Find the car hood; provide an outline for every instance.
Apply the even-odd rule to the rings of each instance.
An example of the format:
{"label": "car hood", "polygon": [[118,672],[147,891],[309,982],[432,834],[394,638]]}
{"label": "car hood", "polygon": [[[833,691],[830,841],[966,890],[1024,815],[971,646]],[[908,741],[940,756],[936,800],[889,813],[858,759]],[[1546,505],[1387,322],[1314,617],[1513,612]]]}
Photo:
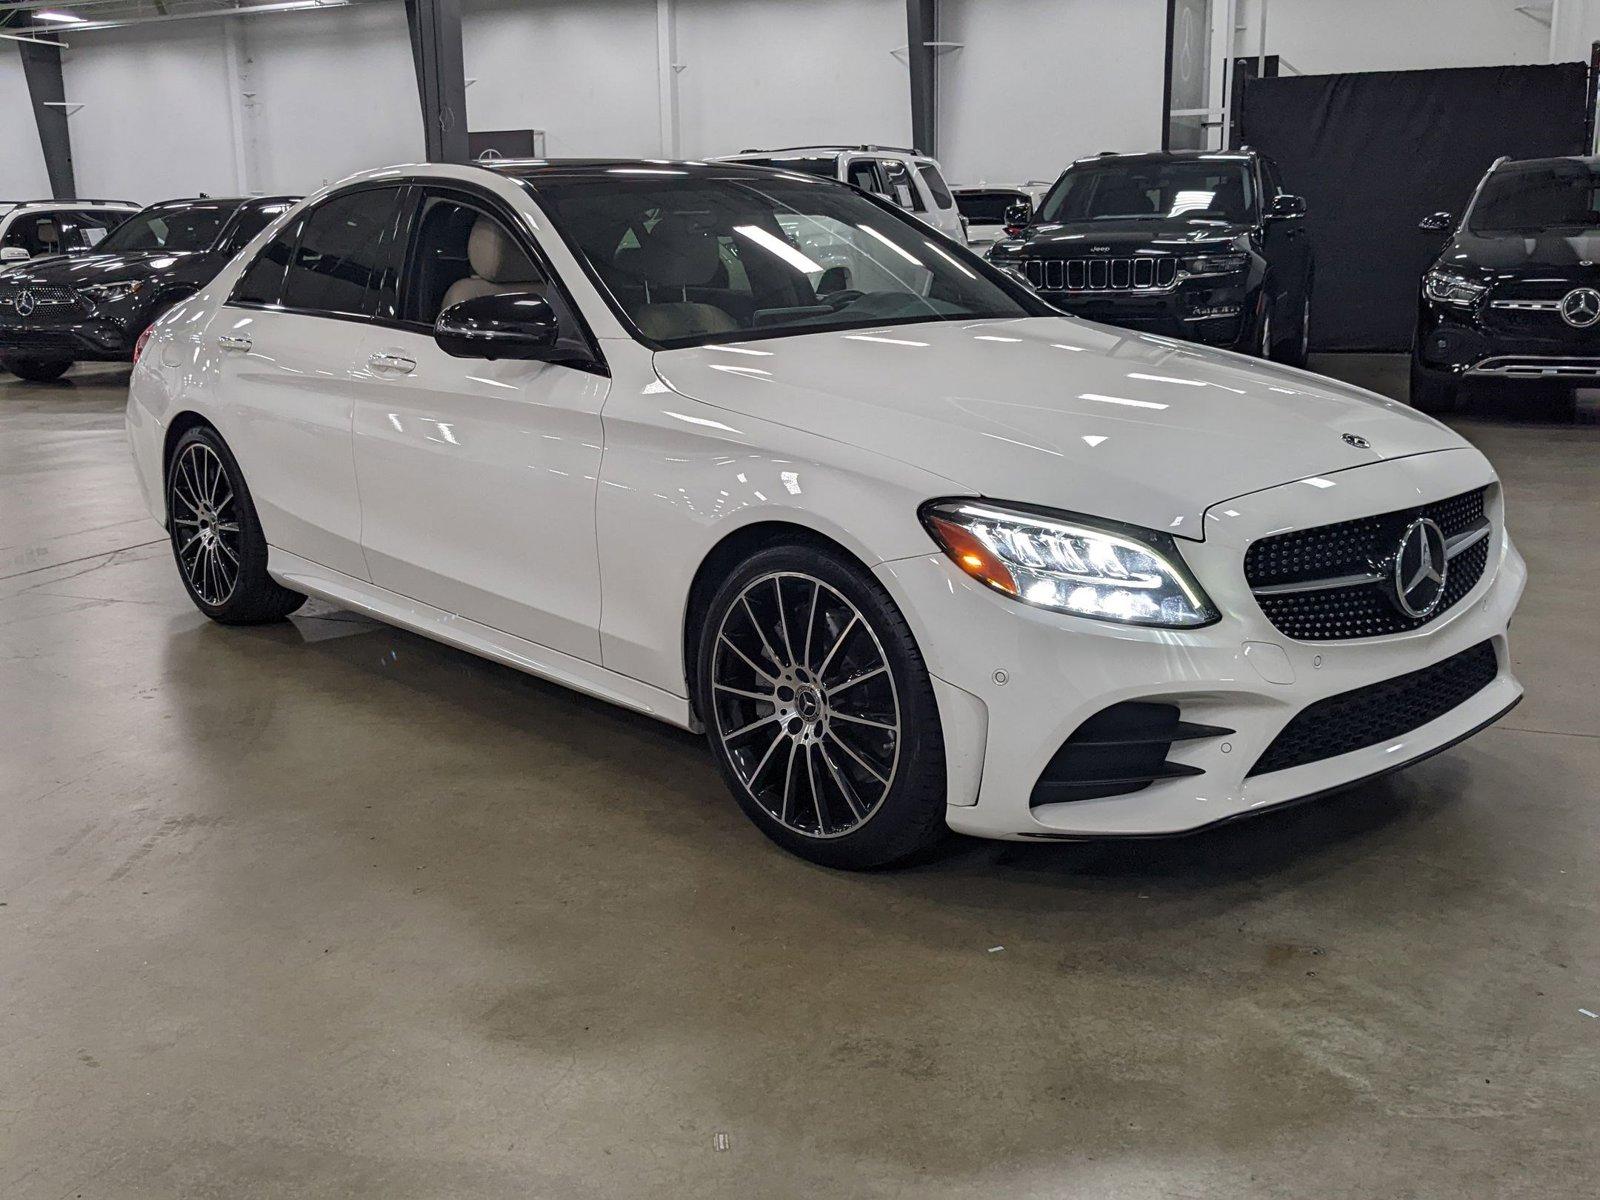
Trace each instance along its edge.
{"label": "car hood", "polygon": [[1039,225],[1024,232],[1022,254],[1044,257],[1067,257],[1092,253],[1113,253],[1122,248],[1167,249],[1176,252],[1233,241],[1249,232],[1249,226],[1214,223],[1154,219],[1121,221],[1111,220]]}
{"label": "car hood", "polygon": [[171,273],[200,259],[202,252],[157,251],[132,253],[56,255],[31,260],[0,272],[0,282],[14,286],[80,287],[87,285],[140,280]]}
{"label": "car hood", "polygon": [[1200,539],[1202,513],[1214,503],[1275,485],[1409,455],[1462,447],[1467,443],[1441,424],[1399,403],[1339,382],[1227,353],[1062,316],[967,322],[907,324],[657,352],[655,370],[669,389],[712,406],[851,444],[944,477],[954,491],[1083,512]]}
{"label": "car hood", "polygon": [[1458,233],[1440,259],[1441,267],[1463,263],[1493,271],[1516,271],[1523,268],[1538,268],[1592,275],[1592,266],[1600,260],[1600,229],[1568,228],[1526,233],[1480,234],[1464,230]]}

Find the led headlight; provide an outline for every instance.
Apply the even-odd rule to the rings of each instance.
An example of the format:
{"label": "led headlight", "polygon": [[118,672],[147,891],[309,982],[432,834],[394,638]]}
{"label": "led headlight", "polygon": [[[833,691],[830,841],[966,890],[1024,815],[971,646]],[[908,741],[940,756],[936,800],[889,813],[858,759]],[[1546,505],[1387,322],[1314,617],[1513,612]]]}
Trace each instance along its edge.
{"label": "led headlight", "polygon": [[1424,276],[1424,291],[1428,298],[1438,302],[1465,307],[1471,306],[1488,291],[1487,285],[1446,271],[1431,270]]}
{"label": "led headlight", "polygon": [[1216,621],[1218,613],[1183,563],[1174,539],[1164,533],[1090,521],[1071,515],[1029,511],[972,500],[946,500],[925,504],[919,515],[930,534],[949,557],[970,576],[1024,603],[1082,616],[1130,624],[1170,627],[1197,627]]}
{"label": "led headlight", "polygon": [[1244,271],[1248,265],[1249,257],[1246,253],[1224,253],[1191,256],[1181,259],[1181,268],[1192,277],[1230,275]]}
{"label": "led headlight", "polygon": [[120,282],[88,285],[81,288],[81,293],[95,304],[112,303],[131,297],[141,291],[144,286],[143,281],[126,281]]}

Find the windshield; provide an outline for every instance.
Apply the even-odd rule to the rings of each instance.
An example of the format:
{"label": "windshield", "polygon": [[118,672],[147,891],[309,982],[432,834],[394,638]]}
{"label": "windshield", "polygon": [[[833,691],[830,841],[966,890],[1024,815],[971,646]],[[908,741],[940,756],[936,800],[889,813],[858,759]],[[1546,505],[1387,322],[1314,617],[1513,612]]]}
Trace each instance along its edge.
{"label": "windshield", "polygon": [[1489,175],[1468,216],[1468,228],[1474,232],[1535,231],[1558,227],[1600,227],[1600,170],[1578,160],[1561,160],[1536,164],[1510,165]]}
{"label": "windshield", "polygon": [[529,185],[576,253],[644,339],[673,347],[910,322],[1045,315],[1054,311],[963,248],[942,240],[919,221],[894,214],[849,188],[828,182],[750,172],[749,179],[696,177],[662,168],[614,168],[603,177],[529,180]]}
{"label": "windshield", "polygon": [[100,243],[97,249],[102,252],[175,251],[196,251],[208,249],[214,242],[220,229],[238,205],[216,204],[149,208],[131,217]]}
{"label": "windshield", "polygon": [[1178,220],[1199,224],[1237,224],[1252,221],[1256,203],[1248,163],[1241,161],[1180,160],[1176,161],[1110,161],[1072,166],[1060,177],[1040,207],[1037,221],[1055,224],[1090,221],[1127,220]]}

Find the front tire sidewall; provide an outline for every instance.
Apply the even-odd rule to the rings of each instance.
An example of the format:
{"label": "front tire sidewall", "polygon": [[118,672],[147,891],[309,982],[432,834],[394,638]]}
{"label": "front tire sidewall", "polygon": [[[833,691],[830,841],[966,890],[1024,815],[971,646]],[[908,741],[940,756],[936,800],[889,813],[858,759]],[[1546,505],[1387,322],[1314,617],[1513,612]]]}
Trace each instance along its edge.
{"label": "front tire sidewall", "polygon": [[[721,585],[710,604],[702,627],[696,665],[695,698],[717,769],[745,813],[771,840],[790,852],[825,866],[867,870],[901,861],[927,850],[945,834],[944,813],[946,786],[943,736],[929,674],[906,620],[881,585],[841,553],[820,547],[794,545],[766,549],[745,560]],[[715,640],[724,615],[752,580],[777,572],[796,572],[814,577],[834,588],[853,604],[878,638],[900,701],[901,741],[896,772],[887,797],[860,825],[846,833],[826,838],[807,836],[779,822],[748,792],[721,743],[712,691]]]}
{"label": "front tire sidewall", "polygon": [[40,383],[53,382],[65,374],[73,364],[73,360],[0,358],[0,367],[26,381]]}

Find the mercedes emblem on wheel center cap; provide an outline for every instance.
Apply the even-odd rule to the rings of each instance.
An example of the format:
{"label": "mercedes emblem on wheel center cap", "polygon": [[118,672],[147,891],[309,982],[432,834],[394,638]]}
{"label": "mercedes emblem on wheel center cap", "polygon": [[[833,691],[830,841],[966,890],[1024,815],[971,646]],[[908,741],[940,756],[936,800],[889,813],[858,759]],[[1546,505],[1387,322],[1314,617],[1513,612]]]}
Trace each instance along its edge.
{"label": "mercedes emblem on wheel center cap", "polygon": [[1581,287],[1570,291],[1560,300],[1559,311],[1562,318],[1569,326],[1577,328],[1586,328],[1600,321],[1600,292],[1593,288]]}
{"label": "mercedes emblem on wheel center cap", "polygon": [[36,303],[35,297],[31,291],[24,290],[18,293],[14,302],[15,312],[20,316],[28,316],[34,311]]}
{"label": "mercedes emblem on wheel center cap", "polygon": [[1416,619],[1426,618],[1436,611],[1443,599],[1448,568],[1445,539],[1440,526],[1430,519],[1421,517],[1411,523],[1402,535],[1395,553],[1393,577],[1395,601],[1402,612]]}

